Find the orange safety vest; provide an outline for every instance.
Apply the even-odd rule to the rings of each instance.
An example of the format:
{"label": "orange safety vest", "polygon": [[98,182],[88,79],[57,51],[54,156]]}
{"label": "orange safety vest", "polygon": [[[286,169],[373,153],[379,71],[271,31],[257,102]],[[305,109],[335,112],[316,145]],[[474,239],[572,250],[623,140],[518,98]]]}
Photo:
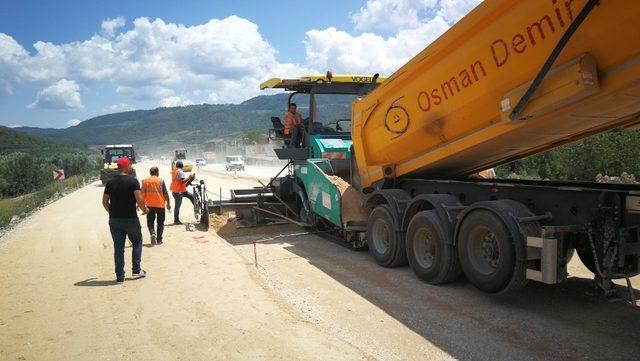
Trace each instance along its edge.
{"label": "orange safety vest", "polygon": [[152,176],[142,181],[142,192],[145,204],[147,207],[164,208],[165,206],[165,199],[163,191],[163,181],[156,176]]}
{"label": "orange safety vest", "polygon": [[177,168],[172,171],[172,182],[170,188],[171,192],[181,193],[186,192],[187,188],[186,184],[179,179],[178,176],[180,170],[181,169]]}

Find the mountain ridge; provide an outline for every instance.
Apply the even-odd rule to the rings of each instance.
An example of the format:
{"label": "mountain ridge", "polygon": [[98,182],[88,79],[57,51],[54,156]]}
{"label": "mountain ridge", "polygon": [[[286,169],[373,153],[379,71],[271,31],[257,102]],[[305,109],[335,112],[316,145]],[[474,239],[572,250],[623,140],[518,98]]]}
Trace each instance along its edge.
{"label": "mountain ridge", "polygon": [[[251,130],[257,130],[266,134],[271,126],[270,117],[275,116],[282,117],[287,107],[288,92],[271,95],[261,95],[247,100],[239,104],[204,104],[175,107],[163,107],[147,110],[135,110],[102,115],[88,119],[75,126],[61,129],[26,127],[18,127],[13,130],[28,134],[40,136],[59,141],[69,141],[89,146],[97,146],[116,143],[130,143],[145,149],[158,148],[159,144],[164,148],[173,148],[187,144],[200,144],[211,139],[237,136]],[[317,97],[318,112],[328,119],[349,118],[351,103],[355,97],[341,95],[322,95]],[[306,117],[308,96],[303,94],[294,95],[293,101],[300,103],[300,112]]]}

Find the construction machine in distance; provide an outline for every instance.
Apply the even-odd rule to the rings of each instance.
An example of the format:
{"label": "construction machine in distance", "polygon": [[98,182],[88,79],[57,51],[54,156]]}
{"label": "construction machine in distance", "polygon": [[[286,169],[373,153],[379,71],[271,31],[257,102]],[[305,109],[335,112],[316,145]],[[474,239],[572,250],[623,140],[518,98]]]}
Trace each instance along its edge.
{"label": "construction machine in distance", "polygon": [[[640,2],[633,0],[601,1],[594,0],[546,1],[486,0],[388,78],[351,76],[309,76],[296,79],[271,79],[260,86],[292,91],[289,101],[297,94],[309,94],[309,118],[304,121],[305,133],[302,148],[275,149],[277,156],[290,162],[266,187],[232,190],[230,202],[209,202],[212,212],[235,211],[238,224],[263,224],[282,219],[312,228],[331,229],[357,248],[367,245],[376,262],[383,267],[409,265],[420,279],[433,285],[454,281],[462,274],[481,291],[495,293],[518,290],[530,280],[554,285],[567,279],[567,265],[574,253],[595,276],[595,283],[605,296],[614,296],[613,279],[626,279],[633,300],[630,278],[640,273],[640,186],[584,182],[477,179],[475,173],[611,129],[638,127],[640,116]],[[357,97],[352,105],[349,129],[339,124],[328,130],[316,108],[317,94],[340,94]],[[282,136],[282,128],[276,117],[272,137]],[[358,199],[358,208],[353,206],[349,199]]]}
{"label": "construction machine in distance", "polygon": [[[132,164],[136,164],[136,155],[133,146],[130,144],[120,144],[118,145],[106,145],[101,152],[103,156],[103,166],[100,172],[100,177],[102,185],[104,185],[111,179],[118,174],[117,160],[122,157],[128,158]],[[132,175],[136,177],[135,169],[132,168]]]}
{"label": "construction machine in distance", "polygon": [[184,172],[191,172],[193,169],[193,163],[186,158],[187,150],[184,148],[179,148],[175,150],[174,155],[172,162],[171,167],[172,170],[176,168],[176,162],[181,160],[183,164],[183,168],[182,168]]}

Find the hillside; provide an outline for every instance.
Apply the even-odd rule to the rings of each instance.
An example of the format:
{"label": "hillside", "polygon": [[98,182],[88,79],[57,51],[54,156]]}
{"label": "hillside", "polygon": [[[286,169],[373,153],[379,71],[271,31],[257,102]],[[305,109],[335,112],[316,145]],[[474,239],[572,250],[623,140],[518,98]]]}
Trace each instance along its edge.
{"label": "hillside", "polygon": [[[271,126],[270,117],[283,115],[286,110],[288,94],[258,96],[239,104],[206,104],[148,110],[138,110],[104,115],[89,119],[76,126],[64,129],[47,129],[24,127],[15,129],[25,133],[47,137],[54,140],[72,141],[90,146],[114,143],[131,143],[144,150],[155,151],[160,147],[164,151],[180,145],[201,143],[209,139],[237,135],[249,130],[256,130],[266,133]],[[350,107],[353,97],[347,96],[324,95],[318,97],[318,113],[328,119],[349,118]],[[293,100],[299,104],[299,110],[304,117],[308,114],[308,96],[296,95]]]}
{"label": "hillside", "polygon": [[17,152],[26,153],[34,155],[39,155],[48,156],[54,153],[76,153],[78,152],[85,153],[89,150],[84,146],[66,141],[56,141],[33,135],[23,133],[0,125],[0,155],[4,155]]}

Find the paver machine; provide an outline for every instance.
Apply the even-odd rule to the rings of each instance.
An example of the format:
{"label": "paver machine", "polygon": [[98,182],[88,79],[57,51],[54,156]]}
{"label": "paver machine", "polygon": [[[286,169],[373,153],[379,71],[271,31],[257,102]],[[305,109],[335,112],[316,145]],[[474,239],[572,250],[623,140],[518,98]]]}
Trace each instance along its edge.
{"label": "paver machine", "polygon": [[[366,224],[366,218],[345,216],[340,202],[345,192],[351,195],[358,194],[347,183],[351,178],[351,138],[348,108],[353,99],[366,95],[386,79],[380,76],[334,75],[328,71],[326,75],[310,75],[294,79],[271,79],[261,84],[260,89],[282,89],[290,92],[287,104],[282,105],[285,110],[294,100],[299,102],[299,108],[308,110],[303,122],[303,138],[300,147],[289,147],[287,138],[284,134],[284,125],[279,117],[271,117],[270,138],[275,141],[286,141],[285,146],[274,150],[278,158],[289,162],[267,185],[250,189],[233,189],[229,201],[210,201],[212,213],[234,211],[239,225],[246,226],[283,222],[293,222],[307,227],[329,229],[350,239],[356,237],[357,231],[363,231]],[[331,95],[332,101],[344,104],[344,113],[318,104],[321,97]],[[355,248],[364,246],[364,236],[353,242]],[[355,208],[359,208],[357,195],[352,201]],[[341,102],[335,97],[345,97]],[[307,103],[302,104],[298,98]]]}

